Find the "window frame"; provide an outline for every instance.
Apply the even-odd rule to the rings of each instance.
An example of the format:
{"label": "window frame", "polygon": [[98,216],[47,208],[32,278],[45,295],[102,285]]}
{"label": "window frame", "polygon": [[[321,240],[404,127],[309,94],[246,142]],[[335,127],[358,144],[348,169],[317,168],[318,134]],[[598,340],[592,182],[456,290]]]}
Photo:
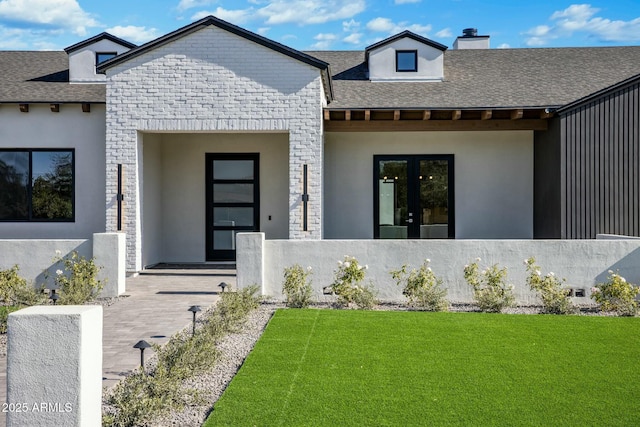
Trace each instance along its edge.
{"label": "window frame", "polygon": [[[397,50],[395,51],[396,63],[396,72],[417,72],[418,70],[418,51],[416,50]],[[399,55],[401,55],[402,54],[413,54],[414,58],[414,62],[413,67],[412,69],[401,69],[399,66]]]}
{"label": "window frame", "polygon": [[[11,152],[28,153],[27,200],[27,210],[28,214],[26,219],[8,219],[0,218],[0,223],[70,223],[75,222],[76,214],[76,159],[75,148],[0,148],[0,153]],[[33,218],[33,154],[38,152],[65,153],[71,153],[71,171],[72,175],[71,182],[71,218],[66,218],[51,219],[43,218]]]}
{"label": "window frame", "polygon": [[[97,67],[102,63],[107,61],[118,55],[119,54],[115,51],[96,51],[95,54],[95,59],[96,73],[99,74],[106,74],[103,72],[101,73],[97,71]],[[102,61],[99,61],[99,56],[102,55],[112,55],[111,57],[106,59]]]}

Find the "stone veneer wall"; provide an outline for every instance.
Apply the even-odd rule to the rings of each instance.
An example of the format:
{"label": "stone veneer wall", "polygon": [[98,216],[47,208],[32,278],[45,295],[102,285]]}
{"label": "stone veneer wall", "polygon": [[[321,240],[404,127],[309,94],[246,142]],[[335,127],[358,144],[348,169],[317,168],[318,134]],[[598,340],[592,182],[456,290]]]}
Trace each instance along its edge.
{"label": "stone veneer wall", "polygon": [[[320,70],[214,26],[209,26],[184,36],[107,70],[106,150],[107,154],[107,231],[115,231],[117,218],[116,200],[117,164],[122,162],[125,172],[125,211],[123,227],[127,234],[127,270],[141,270],[141,193],[142,142],[145,132],[240,132],[244,133],[289,132],[289,237],[293,239],[320,239],[322,235],[321,207],[323,146],[322,111],[324,99]],[[309,165],[308,190],[310,200],[307,232],[302,231],[302,172],[304,163]]]}

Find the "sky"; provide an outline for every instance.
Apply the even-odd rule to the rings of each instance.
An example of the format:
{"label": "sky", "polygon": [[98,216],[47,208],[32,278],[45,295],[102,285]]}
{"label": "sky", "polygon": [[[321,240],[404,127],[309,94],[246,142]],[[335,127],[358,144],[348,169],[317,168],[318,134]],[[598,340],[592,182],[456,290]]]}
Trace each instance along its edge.
{"label": "sky", "polygon": [[511,48],[630,45],[640,44],[640,0],[609,0],[581,3],[561,0],[529,2],[512,0],[0,0],[0,50],[60,50],[105,31],[139,45],[182,27],[205,16],[212,15],[299,50],[360,50],[389,36],[408,30],[450,47],[464,28],[478,28],[478,35],[490,35],[491,48]]}

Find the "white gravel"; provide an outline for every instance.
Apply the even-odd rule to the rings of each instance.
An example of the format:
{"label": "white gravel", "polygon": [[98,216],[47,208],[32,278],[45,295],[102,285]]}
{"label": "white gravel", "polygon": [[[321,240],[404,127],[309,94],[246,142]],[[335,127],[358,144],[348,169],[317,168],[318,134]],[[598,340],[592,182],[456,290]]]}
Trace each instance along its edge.
{"label": "white gravel", "polygon": [[197,427],[201,426],[209,414],[214,404],[224,391],[261,335],[277,306],[272,304],[264,304],[251,313],[240,332],[229,334],[219,342],[218,346],[221,356],[214,369],[207,373],[191,379],[184,383],[185,387],[198,391],[201,395],[203,402],[199,405],[186,407],[183,411],[174,411],[160,418],[153,421],[153,425],[158,427],[175,426],[188,427],[192,426]]}

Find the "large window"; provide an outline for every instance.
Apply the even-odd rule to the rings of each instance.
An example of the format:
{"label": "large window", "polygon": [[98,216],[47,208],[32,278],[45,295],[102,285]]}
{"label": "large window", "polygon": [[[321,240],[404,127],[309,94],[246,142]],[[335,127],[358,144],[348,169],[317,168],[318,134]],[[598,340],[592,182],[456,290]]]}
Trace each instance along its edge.
{"label": "large window", "polygon": [[15,150],[0,150],[0,221],[74,221],[74,150],[31,150],[17,149]]}

